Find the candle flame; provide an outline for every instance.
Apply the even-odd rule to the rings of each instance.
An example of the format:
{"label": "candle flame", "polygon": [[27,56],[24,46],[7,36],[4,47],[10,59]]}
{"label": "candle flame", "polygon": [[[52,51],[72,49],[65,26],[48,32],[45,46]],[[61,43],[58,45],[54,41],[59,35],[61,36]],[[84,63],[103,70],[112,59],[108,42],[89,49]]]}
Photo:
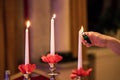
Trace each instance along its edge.
{"label": "candle flame", "polygon": [[81,26],[81,32],[85,31],[84,30],[83,26]]}
{"label": "candle flame", "polygon": [[53,14],[53,17],[51,18],[55,19],[56,18],[56,14]]}
{"label": "candle flame", "polygon": [[82,34],[84,30],[83,26],[82,25],[80,31],[79,29],[79,34]]}
{"label": "candle flame", "polygon": [[29,20],[27,20],[26,23],[27,28],[29,28],[31,24]]}

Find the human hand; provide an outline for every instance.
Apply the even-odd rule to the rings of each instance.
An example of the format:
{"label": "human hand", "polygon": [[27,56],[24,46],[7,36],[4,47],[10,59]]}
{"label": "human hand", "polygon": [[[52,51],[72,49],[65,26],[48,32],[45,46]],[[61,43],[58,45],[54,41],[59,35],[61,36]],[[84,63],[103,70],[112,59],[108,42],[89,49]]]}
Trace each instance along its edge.
{"label": "human hand", "polygon": [[84,32],[89,38],[91,42],[91,44],[90,44],[85,40],[84,39],[82,36],[82,40],[83,44],[87,46],[87,47],[94,46],[102,47],[106,47],[107,43],[106,38],[108,38],[108,36],[101,34],[97,32]]}

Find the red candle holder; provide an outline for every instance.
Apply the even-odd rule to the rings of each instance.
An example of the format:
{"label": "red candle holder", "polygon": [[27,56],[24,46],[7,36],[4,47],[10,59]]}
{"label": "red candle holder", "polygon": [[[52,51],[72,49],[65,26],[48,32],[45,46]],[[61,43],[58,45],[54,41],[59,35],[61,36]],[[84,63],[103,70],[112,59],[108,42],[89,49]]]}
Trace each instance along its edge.
{"label": "red candle holder", "polygon": [[35,71],[36,65],[34,64],[22,64],[18,66],[18,69],[21,70],[19,71],[23,73],[25,80],[30,80],[30,76],[29,76],[33,71],[34,69]]}
{"label": "red candle holder", "polygon": [[76,78],[78,80],[80,80],[81,77],[89,76],[91,71],[92,71],[92,68],[87,69],[89,70],[84,70],[83,68],[79,68],[81,69],[72,70],[71,76],[70,74],[71,79],[75,79]]}
{"label": "red candle holder", "polygon": [[48,75],[52,76],[50,78],[50,80],[56,80],[55,77],[56,76],[60,73],[55,71],[57,70],[56,69],[55,64],[62,60],[63,59],[62,56],[61,56],[57,54],[54,55],[48,54],[45,56],[43,56],[41,57],[42,61],[48,63],[50,67],[49,69],[50,71]]}
{"label": "red candle holder", "polygon": [[43,62],[45,62],[49,64],[53,64],[57,63],[63,59],[62,56],[61,56],[57,54],[54,55],[48,54],[46,56],[42,56],[41,58]]}

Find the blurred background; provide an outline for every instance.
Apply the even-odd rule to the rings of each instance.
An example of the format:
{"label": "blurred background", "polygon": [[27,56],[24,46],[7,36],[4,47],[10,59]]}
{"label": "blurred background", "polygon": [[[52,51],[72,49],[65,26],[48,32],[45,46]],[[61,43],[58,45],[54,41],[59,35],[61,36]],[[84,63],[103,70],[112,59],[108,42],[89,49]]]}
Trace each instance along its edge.
{"label": "blurred background", "polygon": [[[49,68],[41,60],[41,56],[44,55],[48,54],[50,50],[50,24],[51,18],[54,13],[56,14],[55,25],[55,49],[56,53],[60,54],[64,58],[58,65],[59,73],[63,73],[58,76],[59,80],[64,80],[68,79],[72,69],[76,68],[77,64],[78,42],[78,32],[82,25],[84,26],[84,31],[95,31],[108,35],[115,37],[119,39],[120,39],[120,1],[118,0],[0,0],[0,80],[4,80],[4,75],[6,70],[10,70],[11,74],[12,75],[13,75],[19,72],[18,67],[18,65],[23,64],[24,64],[24,59],[25,29],[25,22],[26,20],[30,20],[31,24],[30,29],[30,63],[32,63],[36,64],[38,69],[45,71],[43,67]],[[117,55],[110,50],[109,50],[105,48],[101,48],[95,47],[87,48],[83,45],[83,66],[86,68],[92,67],[93,71],[91,75],[86,79],[91,80],[120,80],[120,66],[119,62],[120,60],[120,56]]]}

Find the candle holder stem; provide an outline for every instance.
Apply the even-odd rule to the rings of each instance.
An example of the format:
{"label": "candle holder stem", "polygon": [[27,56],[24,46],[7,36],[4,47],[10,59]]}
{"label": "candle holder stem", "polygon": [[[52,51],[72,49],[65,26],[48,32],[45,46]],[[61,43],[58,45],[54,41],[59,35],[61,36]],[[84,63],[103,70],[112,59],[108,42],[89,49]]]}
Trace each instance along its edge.
{"label": "candle holder stem", "polygon": [[50,80],[56,80],[56,76],[60,73],[55,71],[57,70],[56,69],[55,64],[49,64],[50,66],[49,70],[50,70],[49,74],[47,75],[50,75]]}
{"label": "candle holder stem", "polygon": [[76,80],[81,80],[81,77],[79,76],[77,76]]}
{"label": "candle holder stem", "polygon": [[77,75],[76,80],[85,80],[84,77],[78,76]]}
{"label": "candle holder stem", "polygon": [[30,77],[30,75],[28,74],[24,74],[24,80],[31,80]]}

